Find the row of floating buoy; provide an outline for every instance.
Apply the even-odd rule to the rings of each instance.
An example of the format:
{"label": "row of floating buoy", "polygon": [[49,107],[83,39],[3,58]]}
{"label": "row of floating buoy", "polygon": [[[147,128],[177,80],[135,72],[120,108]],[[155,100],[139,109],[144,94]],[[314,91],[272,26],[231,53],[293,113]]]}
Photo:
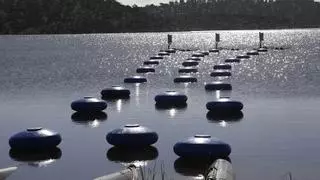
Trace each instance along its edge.
{"label": "row of floating buoy", "polygon": [[[226,157],[230,154],[231,150],[230,146],[223,142],[219,140],[213,139],[208,135],[195,135],[195,136],[184,141],[180,141],[175,144],[174,148],[174,152],[178,155],[182,157]],[[60,134],[51,130],[42,128],[30,128],[25,131],[20,132],[14,135],[9,139],[9,143],[10,147],[14,150],[34,151],[41,150],[48,150],[56,148],[60,144],[62,139]],[[146,127],[142,126],[138,124],[128,124],[123,127],[115,129],[106,135],[106,141],[110,144],[117,147],[134,148],[140,148],[150,146],[158,141],[158,134],[154,131]],[[198,147],[193,146],[197,145]]]}
{"label": "row of floating buoy", "polygon": [[[197,135],[178,142],[173,147],[174,152],[181,157],[228,157],[231,152],[231,146],[220,140],[213,138],[209,135]],[[40,128],[31,128],[11,136],[9,140],[9,144],[13,151],[17,150],[25,152],[39,150],[54,149],[61,143],[62,139],[59,133],[39,127]],[[121,147],[132,148],[150,146],[158,141],[158,137],[157,133],[145,127],[135,124],[126,125],[122,128],[116,129],[108,133],[106,137],[107,142],[116,147]],[[216,101],[208,102],[206,106],[210,113],[219,113],[219,115],[234,115],[229,112],[240,112],[243,117],[241,110],[243,107],[243,103],[223,98]],[[100,112],[106,109],[107,105],[106,101],[91,97],[85,97],[82,99],[72,102],[71,107],[74,110],[81,113],[93,113]],[[184,94],[173,91],[167,91],[155,97],[156,105],[165,105],[176,106],[186,104],[188,97]],[[196,73],[199,69],[192,67],[198,65],[201,58],[209,54],[209,52],[219,52],[219,50],[211,50],[208,52],[199,52],[195,53],[183,63],[184,68],[179,69],[179,73]],[[101,91],[102,99],[115,98],[130,98],[130,91],[120,86],[112,86]],[[231,72],[223,70],[231,70],[231,65],[227,64],[214,65],[214,71],[209,75],[214,76],[231,76]],[[157,56],[150,57],[150,60],[144,61],[143,65],[158,65],[160,59],[175,52],[172,48],[168,50],[159,52]],[[250,58],[250,55],[257,55],[261,52],[267,52],[267,49],[262,48],[255,51],[251,51],[246,54],[232,58],[226,59],[224,63],[238,63],[243,59]],[[231,84],[218,81],[204,85],[206,90],[232,90]],[[142,83],[148,81],[143,76],[134,76],[133,77],[124,79],[124,83]],[[175,78],[174,82],[196,82],[197,79],[188,75]],[[146,66],[137,69],[137,73],[144,73],[155,72],[154,68]]]}

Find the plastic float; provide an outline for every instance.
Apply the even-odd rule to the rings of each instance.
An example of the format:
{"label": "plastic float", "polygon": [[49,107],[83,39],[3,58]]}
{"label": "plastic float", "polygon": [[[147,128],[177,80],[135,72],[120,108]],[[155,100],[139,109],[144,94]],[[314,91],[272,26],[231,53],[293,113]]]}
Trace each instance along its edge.
{"label": "plastic float", "polygon": [[139,73],[151,73],[155,72],[155,69],[153,67],[147,66],[143,66],[145,67],[140,67],[136,69],[136,72]]}
{"label": "plastic float", "polygon": [[197,82],[197,78],[192,76],[186,75],[181,75],[183,76],[179,76],[175,78],[174,77],[174,82],[177,83],[184,83],[193,82]]}
{"label": "plastic float", "polygon": [[130,90],[120,86],[115,85],[109,88],[106,88],[101,91],[101,93],[100,93],[103,99],[114,99],[129,98],[130,96]]}
{"label": "plastic float", "polygon": [[238,58],[229,58],[225,60],[225,63],[240,63],[241,60]]}
{"label": "plastic float", "polygon": [[156,96],[155,96],[154,100],[156,101],[156,104],[161,105],[181,105],[186,104],[187,100],[188,99],[186,95],[175,91],[167,91],[165,92],[160,94]]}
{"label": "plastic float", "polygon": [[219,51],[219,49],[210,49],[209,52],[216,53],[220,52]]}
{"label": "plastic float", "polygon": [[241,111],[243,108],[243,104],[241,102],[237,101],[230,100],[229,98],[222,98],[215,101],[208,102],[206,105],[206,107],[209,111],[222,112],[234,112]]}
{"label": "plastic float", "polygon": [[245,54],[249,55],[259,55],[259,52],[254,50],[252,51],[250,51]]}
{"label": "plastic float", "polygon": [[124,83],[143,83],[147,82],[147,79],[145,77],[141,76],[132,76],[124,79]]}
{"label": "plastic float", "polygon": [[229,83],[227,83],[219,81],[214,81],[216,82],[213,82],[205,84],[205,90],[214,90],[212,91],[217,90],[232,90],[232,85]]}
{"label": "plastic float", "polygon": [[187,60],[200,61],[201,61],[201,58],[197,57],[189,57],[191,58],[187,58]]}
{"label": "plastic float", "polygon": [[156,132],[151,130],[147,127],[141,126],[138,124],[128,124],[124,126],[124,127],[116,129],[108,133],[106,137],[107,142],[112,145],[120,147],[138,147],[149,146],[157,142],[158,138],[158,136]]}
{"label": "plastic float", "polygon": [[159,61],[155,60],[147,60],[149,61],[144,61],[144,63],[142,64],[147,65],[158,65],[159,63]]}
{"label": "plastic float", "polygon": [[236,58],[241,59],[249,59],[251,57],[248,55],[239,55],[237,56],[236,57]]}
{"label": "plastic float", "polygon": [[233,67],[229,64],[217,64],[219,65],[214,65],[213,69],[216,69],[214,70],[219,69],[225,69],[229,70]]}
{"label": "plastic float", "polygon": [[170,54],[170,53],[163,51],[161,52],[159,52],[158,55],[161,56],[169,56]]}
{"label": "plastic float", "polygon": [[203,55],[207,56],[209,55],[209,51],[200,51],[200,53],[205,54]]}
{"label": "plastic float", "polygon": [[100,100],[96,98],[88,96],[78,100],[72,102],[71,104],[71,108],[75,111],[80,112],[97,112],[105,110],[107,108],[107,104],[104,100]]}
{"label": "plastic float", "polygon": [[186,68],[181,68],[177,71],[180,73],[197,73],[198,71],[198,69],[197,68],[189,67],[184,67]]}
{"label": "plastic float", "polygon": [[199,63],[196,61],[190,60],[186,60],[188,61],[185,61],[181,64],[186,67],[191,66],[197,66]]}
{"label": "plastic float", "polygon": [[188,158],[221,158],[228,157],[231,152],[231,147],[226,143],[220,140],[215,138],[211,138],[211,136],[209,135],[196,135],[194,136],[189,138],[183,141],[181,141],[175,144],[173,149],[174,149],[175,154],[176,154],[181,157]]}
{"label": "plastic float", "polygon": [[9,144],[12,149],[23,150],[34,150],[51,149],[57,146],[61,143],[61,137],[59,133],[46,129],[39,127],[35,128],[29,128],[25,131],[20,132],[10,137],[9,142]]}
{"label": "plastic float", "polygon": [[192,57],[204,57],[205,55],[199,52],[197,53],[192,54]]}
{"label": "plastic float", "polygon": [[259,52],[267,52],[268,51],[267,48],[260,48],[256,50]]}
{"label": "plastic float", "polygon": [[163,59],[163,56],[162,56],[156,55],[158,56],[154,56],[150,57],[150,60],[158,60]]}
{"label": "plastic float", "polygon": [[214,77],[223,76],[231,76],[231,72],[229,71],[220,70],[216,70],[212,72],[211,71],[210,76]]}

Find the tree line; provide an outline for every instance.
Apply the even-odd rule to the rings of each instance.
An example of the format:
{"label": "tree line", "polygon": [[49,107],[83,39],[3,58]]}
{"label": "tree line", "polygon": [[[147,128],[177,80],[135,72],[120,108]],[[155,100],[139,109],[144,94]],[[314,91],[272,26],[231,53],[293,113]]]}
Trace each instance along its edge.
{"label": "tree line", "polygon": [[121,4],[115,0],[0,0],[0,34],[45,34],[96,33],[119,32],[133,32],[166,31],[198,30],[219,29],[254,29],[277,28],[297,28],[320,27],[320,3],[311,1],[287,0],[270,1],[258,0],[222,0],[200,1],[193,0],[185,2],[182,0],[179,2],[162,3],[158,6],[150,5],[144,7],[132,6],[126,6]]}

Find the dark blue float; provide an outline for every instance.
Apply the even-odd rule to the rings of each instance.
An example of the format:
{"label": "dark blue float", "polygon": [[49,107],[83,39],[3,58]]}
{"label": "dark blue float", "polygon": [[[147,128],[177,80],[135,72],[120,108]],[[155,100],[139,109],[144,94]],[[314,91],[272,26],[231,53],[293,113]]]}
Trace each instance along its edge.
{"label": "dark blue float", "polygon": [[259,55],[259,52],[254,50],[252,51],[250,51],[245,54],[249,55]]}
{"label": "dark blue float", "polygon": [[163,56],[162,56],[156,55],[158,56],[154,56],[150,57],[150,60],[158,60],[163,59]]}
{"label": "dark blue float", "polygon": [[210,111],[221,112],[232,112],[241,111],[243,108],[243,104],[241,102],[237,101],[230,100],[229,98],[223,98],[218,100],[209,102],[206,104],[206,108]]}
{"label": "dark blue float", "polygon": [[163,51],[161,52],[159,52],[158,55],[161,56],[169,56],[170,54],[170,53]]}
{"label": "dark blue float", "polygon": [[158,65],[159,63],[159,61],[155,60],[147,60],[149,61],[144,61],[144,63],[142,64],[147,65]]}
{"label": "dark blue float", "polygon": [[183,76],[176,77],[174,80],[175,83],[184,83],[193,82],[197,82],[197,78],[192,76],[187,75],[183,75]]}
{"label": "dark blue float", "polygon": [[229,58],[225,60],[225,63],[240,63],[241,60],[238,58]]}
{"label": "dark blue float", "polygon": [[196,61],[192,60],[189,60],[185,61],[181,64],[186,67],[193,66],[197,66],[199,63]]}
{"label": "dark blue float", "polygon": [[197,68],[189,67],[184,67],[186,68],[181,68],[177,71],[180,73],[197,73],[198,71],[198,69]]}
{"label": "dark blue float", "polygon": [[54,148],[61,143],[61,137],[59,133],[46,129],[40,127],[38,128],[30,128],[25,131],[20,132],[12,136],[9,140],[9,144],[12,149],[27,150],[37,150],[50,149]]}
{"label": "dark blue float", "polygon": [[215,81],[215,82],[208,83],[205,85],[205,89],[209,91],[210,90],[232,90],[232,86],[231,84],[219,81]]}
{"label": "dark blue float", "polygon": [[136,72],[139,73],[151,73],[155,72],[155,69],[153,67],[147,66],[143,66],[145,67],[140,67],[136,69]]}
{"label": "dark blue float", "polygon": [[260,48],[256,51],[261,52],[266,52],[269,51],[265,48]]}
{"label": "dark blue float", "polygon": [[199,53],[205,54],[203,55],[207,56],[209,55],[209,51],[202,51]]}
{"label": "dark blue float", "polygon": [[216,53],[220,52],[219,51],[219,49],[210,49],[209,52]]}
{"label": "dark blue float", "polygon": [[200,61],[201,61],[201,58],[197,57],[189,57],[191,58],[187,58],[187,60]]}
{"label": "dark blue float", "polygon": [[105,99],[114,99],[129,98],[130,96],[130,90],[120,86],[112,86],[111,88],[107,88],[102,90],[101,93],[102,98]]}
{"label": "dark blue float", "polygon": [[236,58],[241,59],[249,59],[251,57],[248,55],[239,55],[237,56],[236,57]]}
{"label": "dark blue float", "polygon": [[233,67],[229,64],[217,64],[219,65],[214,65],[213,69],[217,70],[218,69],[224,69],[225,71],[225,69],[229,70]]}
{"label": "dark blue float", "polygon": [[161,105],[179,105],[186,104],[187,100],[188,99],[186,95],[175,91],[167,91],[163,93],[156,96],[155,96],[154,100],[156,101],[156,104]]}
{"label": "dark blue float", "polygon": [[81,112],[96,112],[105,110],[107,108],[107,104],[104,100],[100,100],[96,98],[92,97],[85,97],[82,99],[74,101],[71,103],[71,107],[74,111]]}
{"label": "dark blue float", "polygon": [[165,51],[165,52],[172,53],[176,53],[176,50],[174,49],[168,49],[166,50]]}
{"label": "dark blue float", "polygon": [[220,70],[216,70],[214,71],[209,75],[213,77],[224,76],[231,76],[231,72],[229,71]]}
{"label": "dark blue float", "polygon": [[131,76],[133,77],[129,77],[124,79],[124,83],[143,83],[147,82],[147,79],[145,77],[141,76]]}
{"label": "dark blue float", "polygon": [[108,133],[106,137],[107,142],[111,144],[112,145],[120,147],[138,147],[149,146],[157,142],[158,138],[158,137],[157,133],[153,131],[146,127],[141,126],[138,124],[128,124],[121,128],[116,129]]}
{"label": "dark blue float", "polygon": [[181,157],[188,158],[221,158],[228,157],[231,152],[231,147],[226,143],[220,140],[212,138],[211,137],[210,135],[196,135],[193,137],[191,137],[183,141],[176,143],[173,148],[175,153],[176,154]]}
{"label": "dark blue float", "polygon": [[196,53],[192,54],[192,57],[204,57],[205,55],[201,53]]}

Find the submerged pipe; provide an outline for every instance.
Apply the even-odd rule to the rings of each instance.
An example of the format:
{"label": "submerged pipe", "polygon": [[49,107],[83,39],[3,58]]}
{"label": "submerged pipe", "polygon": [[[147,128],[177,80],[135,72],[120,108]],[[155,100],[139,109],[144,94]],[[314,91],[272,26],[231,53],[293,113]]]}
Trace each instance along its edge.
{"label": "submerged pipe", "polygon": [[138,169],[134,166],[129,166],[128,168],[114,173],[109,174],[104,176],[98,177],[92,180],[137,180],[138,178]]}
{"label": "submerged pipe", "polygon": [[218,159],[211,165],[208,171],[208,173],[206,177],[206,180],[234,180],[234,174],[232,166],[230,162],[226,160],[222,159]]}
{"label": "submerged pipe", "polygon": [[4,180],[19,168],[16,167],[10,167],[6,168],[0,169],[0,180]]}

